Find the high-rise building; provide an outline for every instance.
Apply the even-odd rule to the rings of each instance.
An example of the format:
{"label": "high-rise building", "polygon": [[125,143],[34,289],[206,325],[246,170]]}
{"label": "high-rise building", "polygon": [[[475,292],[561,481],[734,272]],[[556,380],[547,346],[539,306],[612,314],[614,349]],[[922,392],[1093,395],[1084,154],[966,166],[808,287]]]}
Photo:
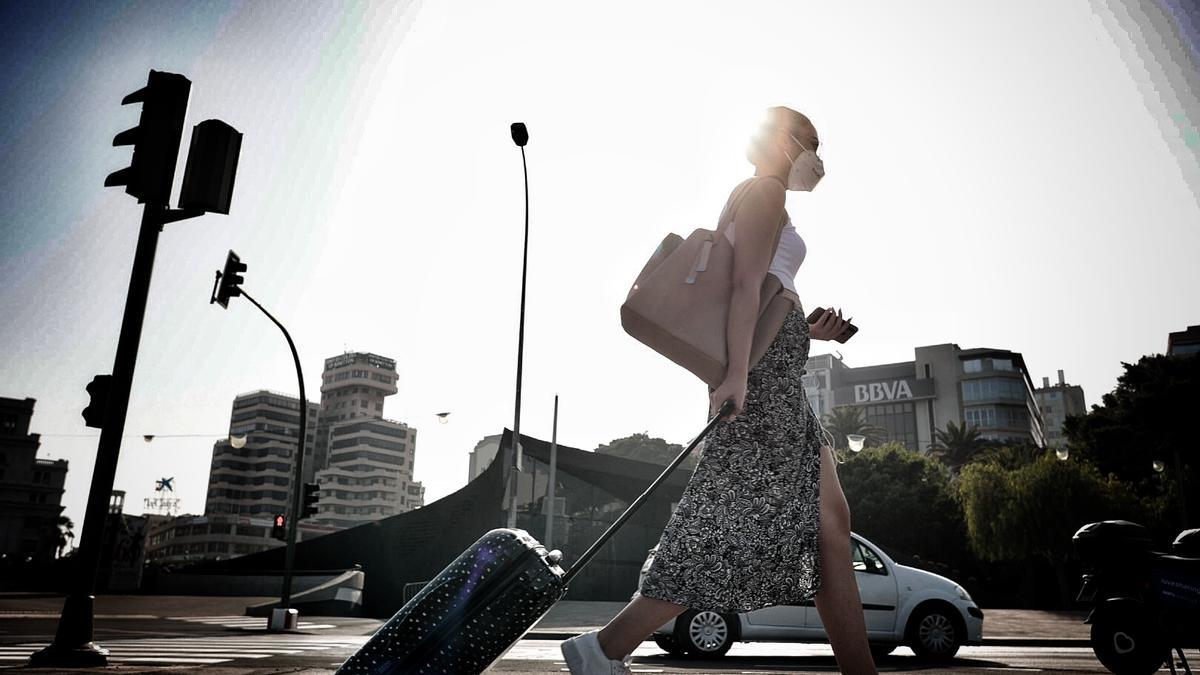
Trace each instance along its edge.
{"label": "high-rise building", "polygon": [[1051,386],[1048,377],[1042,377],[1042,387],[1035,390],[1035,397],[1042,415],[1047,445],[1053,447],[1059,447],[1067,442],[1061,430],[1067,416],[1084,415],[1087,411],[1082,386],[1065,384],[1063,369],[1057,370],[1058,384]]}
{"label": "high-rise building", "polygon": [[424,503],[424,487],[413,478],[417,430],[403,423],[383,418],[384,399],[398,391],[395,360],[370,353],[352,352],[326,359],[321,388],[321,401],[317,434],[319,446],[318,457],[322,467],[315,475],[320,487],[317,522],[338,527],[349,527],[421,507]]}
{"label": "high-rise building", "polygon": [[36,458],[40,443],[40,435],[29,431],[36,400],[32,398],[18,399],[0,397],[0,553],[17,559],[48,560],[54,558],[59,542],[57,521],[63,509],[61,502],[68,465],[67,460],[49,460]]}
{"label": "high-rise building", "polygon": [[[281,546],[284,542],[271,536],[273,517],[291,512],[292,485],[300,426],[300,401],[298,397],[267,390],[259,390],[236,396],[232,406],[228,437],[214,444],[204,515],[150,516],[146,525],[146,558],[155,561],[184,562],[235,557]],[[310,402],[307,414],[303,477],[310,482],[316,470],[314,463],[318,407]],[[324,533],[302,525],[298,530],[298,540]]]}
{"label": "high-rise building", "polygon": [[[300,402],[298,398],[266,390],[260,390],[237,396],[232,405],[229,437],[215,443],[210,473],[205,515],[232,514],[268,517],[289,511],[290,488],[295,468],[294,460],[299,434]],[[304,475],[310,480],[314,474],[315,434],[318,418],[318,407],[309,403]],[[243,447],[234,447],[232,439],[245,438]]]}
{"label": "high-rise building", "polygon": [[913,450],[927,451],[934,440],[934,431],[945,428],[947,421],[977,427],[982,437],[987,439],[1029,441],[1041,446],[1045,443],[1042,424],[1028,370],[1020,353],[999,349],[962,349],[955,343],[916,347],[914,361],[851,368],[838,358],[828,354],[811,356],[806,366],[802,381],[814,412],[822,418],[836,408],[853,407],[861,410],[864,422],[885,430],[885,440],[898,442]]}

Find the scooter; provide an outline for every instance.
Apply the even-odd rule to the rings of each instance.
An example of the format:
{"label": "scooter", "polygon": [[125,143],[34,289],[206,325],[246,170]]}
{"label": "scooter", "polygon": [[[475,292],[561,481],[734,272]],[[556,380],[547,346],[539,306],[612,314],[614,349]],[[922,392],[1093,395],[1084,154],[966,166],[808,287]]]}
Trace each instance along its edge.
{"label": "scooter", "polygon": [[1185,673],[1192,674],[1182,649],[1200,647],[1200,529],[1183,530],[1173,541],[1168,552],[1157,550],[1145,526],[1125,520],[1109,520],[1083,525],[1071,538],[1083,565],[1082,585],[1075,601],[1093,605],[1085,622],[1091,625],[1090,643],[1099,661],[1110,671],[1118,675],[1149,675],[1158,671],[1164,661],[1168,662],[1172,675],[1176,673],[1172,650],[1178,653]]}

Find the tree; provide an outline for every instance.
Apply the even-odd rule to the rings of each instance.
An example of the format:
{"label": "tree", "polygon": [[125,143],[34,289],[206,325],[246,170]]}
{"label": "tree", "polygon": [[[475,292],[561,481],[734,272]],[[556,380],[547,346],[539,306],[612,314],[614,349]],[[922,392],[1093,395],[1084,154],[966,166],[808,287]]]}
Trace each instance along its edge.
{"label": "tree", "polygon": [[934,440],[930,447],[930,456],[940,460],[954,472],[969,461],[981,450],[991,445],[990,441],[981,437],[978,427],[964,423],[960,425],[952,421],[948,421],[944,429],[934,429]]}
{"label": "tree", "polygon": [[834,448],[843,449],[848,447],[847,436],[853,434],[866,436],[864,447],[878,445],[886,440],[887,433],[885,429],[869,424],[864,420],[861,408],[845,406],[832,409],[823,419],[823,426],[834,438]]}
{"label": "tree", "polygon": [[[666,466],[684,449],[684,445],[669,443],[661,438],[650,438],[647,432],[643,432],[616,439],[607,444],[602,444],[594,451],[598,453]],[[694,452],[681,464],[681,468],[692,469],[696,466],[698,452]]]}
{"label": "tree", "polygon": [[1011,470],[993,459],[973,462],[963,467],[957,487],[965,516],[967,536],[972,551],[983,560],[1012,561],[1039,558],[1055,570],[1060,593],[1060,606],[1069,606],[1071,585],[1066,576],[1066,566],[1077,562],[1071,537],[1083,524],[1118,518],[1145,523],[1148,513],[1130,489],[1112,476],[1105,477],[1089,462],[1074,458],[1059,460],[1054,452],[1045,452],[1032,463]]}
{"label": "tree", "polygon": [[1055,452],[1051,449],[1043,449],[1030,442],[1013,444],[995,445],[984,448],[973,456],[969,461],[991,461],[998,464],[1007,469],[1013,470],[1037,461],[1043,454]]}
{"label": "tree", "polygon": [[[1197,495],[1195,486],[1200,460],[1196,453],[1192,415],[1200,408],[1200,355],[1157,355],[1143,356],[1136,364],[1122,363],[1124,371],[1113,391],[1102,396],[1102,403],[1085,414],[1066,418],[1063,428],[1071,453],[1088,459],[1104,474],[1111,473],[1132,484],[1138,494],[1147,497],[1169,494],[1174,502],[1176,515],[1185,509],[1184,495]],[[1152,466],[1156,458],[1165,464],[1163,475],[1159,476]],[[1189,503],[1193,514],[1196,507]]]}
{"label": "tree", "polygon": [[962,512],[948,483],[948,471],[942,464],[924,455],[910,451],[899,443],[891,442],[855,453],[838,467],[838,477],[852,514],[852,529],[882,546],[894,548],[905,553],[958,566],[967,561]]}

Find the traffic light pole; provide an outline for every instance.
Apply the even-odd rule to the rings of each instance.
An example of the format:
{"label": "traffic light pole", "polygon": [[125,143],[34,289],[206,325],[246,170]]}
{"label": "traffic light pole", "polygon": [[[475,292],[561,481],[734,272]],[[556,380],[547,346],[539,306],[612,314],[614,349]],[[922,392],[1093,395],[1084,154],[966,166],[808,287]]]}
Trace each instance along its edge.
{"label": "traffic light pole", "polygon": [[278,326],[285,336],[293,357],[297,374],[301,409],[298,449],[294,465],[294,474],[292,484],[291,512],[288,520],[285,559],[285,573],[283,583],[281,602],[282,609],[290,609],[290,604],[298,522],[300,518],[304,455],[307,433],[307,402],[300,360],[292,338],[284,326],[241,287],[239,294],[247,299]]}
{"label": "traffic light pole", "polygon": [[30,656],[30,665],[35,667],[106,666],[108,652],[94,643],[94,595],[100,560],[103,537],[127,413],[131,388],[144,320],[158,238],[165,223],[201,215],[199,211],[173,211],[159,205],[146,204],[143,212],[121,329],[113,368],[110,394],[99,441],[79,548],[74,556],[77,561],[71,587],[63,607],[54,642]]}

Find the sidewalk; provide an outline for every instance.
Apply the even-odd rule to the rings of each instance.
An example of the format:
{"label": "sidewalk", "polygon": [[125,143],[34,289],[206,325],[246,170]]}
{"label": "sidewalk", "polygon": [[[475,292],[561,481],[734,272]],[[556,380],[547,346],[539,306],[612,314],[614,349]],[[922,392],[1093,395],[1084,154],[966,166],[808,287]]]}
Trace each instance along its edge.
{"label": "sidewalk", "polygon": [[[991,646],[1088,646],[1090,625],[1083,623],[1088,613],[1087,609],[1056,611],[1016,609],[985,609],[983,625],[983,644]],[[624,602],[602,602],[560,601],[525,637],[533,639],[564,639],[601,627],[625,606]]]}

